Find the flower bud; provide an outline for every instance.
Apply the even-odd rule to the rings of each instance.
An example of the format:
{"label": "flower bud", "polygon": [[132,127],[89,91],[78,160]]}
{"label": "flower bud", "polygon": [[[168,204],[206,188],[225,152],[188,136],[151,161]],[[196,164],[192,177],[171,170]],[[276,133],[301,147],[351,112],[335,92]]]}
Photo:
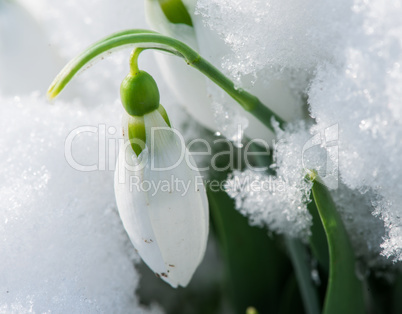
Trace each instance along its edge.
{"label": "flower bud", "polygon": [[144,120],[144,115],[157,110],[166,122],[166,124],[170,126],[169,119],[165,110],[159,103],[160,97],[158,88],[156,83],[152,76],[146,72],[138,70],[134,74],[132,69],[129,75],[126,76],[121,85],[120,91],[122,103],[128,115],[128,119],[123,126],[127,133],[132,149],[137,156],[139,156],[145,147],[146,137],[146,132]]}
{"label": "flower bud", "polygon": [[141,116],[154,110],[158,109],[159,105],[160,98],[159,91],[157,85],[155,81],[151,75],[144,71],[139,71],[138,73],[130,74],[126,76],[121,85],[120,90],[121,100],[124,107],[128,114],[132,116]]}

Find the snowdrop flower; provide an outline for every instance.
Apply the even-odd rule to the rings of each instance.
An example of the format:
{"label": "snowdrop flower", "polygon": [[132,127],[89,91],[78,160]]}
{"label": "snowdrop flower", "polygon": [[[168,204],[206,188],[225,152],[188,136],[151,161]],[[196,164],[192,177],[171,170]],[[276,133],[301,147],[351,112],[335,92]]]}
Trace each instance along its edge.
{"label": "snowdrop flower", "polygon": [[[205,25],[200,14],[194,14],[196,7],[196,0],[175,1],[169,6],[157,0],[146,0],[146,13],[148,24],[155,30],[163,34],[176,38],[190,46],[212,62],[221,60],[226,55],[230,53],[230,49],[219,36]],[[215,121],[211,98],[208,92],[206,77],[195,71],[173,56],[158,53],[155,56],[164,76],[166,82],[174,93],[177,99],[194,119],[205,127],[215,131],[220,131]],[[247,86],[250,92],[260,98],[262,102],[286,121],[303,116],[302,101],[292,91],[287,81],[271,79],[268,83],[261,77],[253,84],[245,78],[241,81]],[[261,122],[245,110],[243,114],[249,121],[248,126],[244,131],[245,135],[254,138],[262,138],[269,140],[274,138],[274,134],[264,126]],[[228,95],[224,101],[231,101]],[[182,11],[186,10],[188,17]],[[219,63],[214,65],[219,67]]]}
{"label": "snowdrop flower", "polygon": [[183,142],[177,135],[178,132],[171,128],[169,119],[165,110],[159,103],[159,93],[155,82],[151,76],[144,71],[128,75],[121,85],[121,98],[126,111],[123,121],[123,132],[127,145],[121,145],[115,175],[115,194],[120,216],[131,241],[145,263],[161,278],[173,287],[186,286],[203,258],[207,242],[209,218],[206,192],[199,173],[194,166],[195,164]]}

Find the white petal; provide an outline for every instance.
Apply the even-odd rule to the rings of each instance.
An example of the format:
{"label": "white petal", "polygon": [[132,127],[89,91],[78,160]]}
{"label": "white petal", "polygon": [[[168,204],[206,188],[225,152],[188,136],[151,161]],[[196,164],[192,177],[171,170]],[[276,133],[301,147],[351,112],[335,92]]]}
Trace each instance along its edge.
{"label": "white petal", "polygon": [[[181,146],[180,140],[171,130],[154,130],[153,143],[147,140],[147,146],[151,148],[143,152],[140,157],[145,153],[150,153],[146,167],[140,171],[123,171],[126,175],[139,177],[142,182],[148,182],[152,188],[147,192],[134,190],[130,191],[127,179],[123,185],[118,182],[118,175],[115,176],[115,185],[116,197],[121,217],[132,242],[143,259],[153,271],[159,274],[163,279],[174,287],[178,285],[186,286],[204,256],[208,233],[208,206],[205,189],[198,171],[191,170],[186,162],[186,156],[193,162],[186,148]],[[159,112],[155,111],[144,116],[146,126],[153,125],[168,127]],[[124,161],[121,157],[133,158],[138,163],[129,145],[126,155],[120,150],[118,165],[122,165]],[[182,151],[184,159],[178,165],[172,167],[181,156]],[[151,138],[152,130],[147,127],[147,139]],[[164,171],[159,171],[152,168],[172,168]],[[183,181],[186,186],[186,192],[181,184]]]}
{"label": "white petal", "polygon": [[[187,285],[197,267],[204,256],[208,233],[208,211],[206,194],[199,172],[190,169],[185,157],[194,164],[189,155],[188,151],[178,137],[170,130],[157,130],[154,134],[153,151],[155,157],[150,159],[154,161],[154,167],[158,169],[169,168],[183,157],[182,161],[171,170],[161,171],[152,170],[148,163],[144,177],[153,182],[170,182],[173,178],[179,185],[174,184],[169,191],[157,194],[149,200],[156,205],[150,214],[156,237],[161,248],[163,257],[170,269],[169,276],[171,280],[183,286]],[[163,125],[167,126],[158,112],[154,112],[145,116],[145,125]],[[179,183],[184,183],[188,190],[184,191]],[[149,139],[151,130],[147,129],[147,139]]]}
{"label": "white petal", "polygon": [[127,165],[134,166],[133,159],[135,155],[130,146],[126,148],[121,145],[115,173],[115,195],[119,213],[125,229],[132,243],[146,264],[156,273],[160,274],[166,272],[167,270],[158,245],[149,216],[149,204],[147,199],[148,195],[139,190],[132,184],[137,177],[139,182],[143,177],[143,170],[137,171],[131,171],[126,169]]}

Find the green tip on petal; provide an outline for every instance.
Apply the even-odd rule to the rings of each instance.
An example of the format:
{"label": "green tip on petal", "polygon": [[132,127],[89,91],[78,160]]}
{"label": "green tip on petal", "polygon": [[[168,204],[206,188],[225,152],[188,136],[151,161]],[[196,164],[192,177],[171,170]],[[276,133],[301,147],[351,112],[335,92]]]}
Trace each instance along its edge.
{"label": "green tip on petal", "polygon": [[47,91],[46,95],[49,100],[52,100],[57,97],[60,91],[56,88],[57,83],[56,85],[57,79],[59,77],[56,77],[56,78],[49,87]]}
{"label": "green tip on petal", "polygon": [[159,91],[157,85],[155,81],[151,75],[144,71],[140,71],[135,74],[129,74],[123,81],[121,85],[120,90],[121,100],[124,107],[128,114],[132,116],[142,116],[154,110],[158,109],[159,105],[160,98]]}
{"label": "green tip on petal", "polygon": [[130,141],[131,146],[134,152],[138,157],[145,148],[146,138],[146,132],[145,128],[144,117],[142,116],[132,116],[129,118],[128,125],[128,137]]}
{"label": "green tip on petal", "polygon": [[53,100],[51,99],[55,98],[56,94],[55,96],[51,89],[48,89],[47,93],[46,95],[49,100]]}
{"label": "green tip on petal", "polygon": [[[145,148],[146,144],[146,129],[144,116],[129,116],[128,123],[128,138],[130,142],[132,148],[134,152],[138,157]],[[170,121],[166,111],[162,105],[159,105],[157,110],[168,126],[171,127]]]}
{"label": "green tip on petal", "polygon": [[193,26],[191,18],[186,8],[181,0],[158,0],[162,10],[166,17],[171,23],[176,24],[185,24],[191,26]]}
{"label": "green tip on petal", "polygon": [[171,127],[170,121],[167,113],[165,109],[162,105],[160,105],[157,110],[158,110],[158,111],[161,115],[164,120],[169,127]]}

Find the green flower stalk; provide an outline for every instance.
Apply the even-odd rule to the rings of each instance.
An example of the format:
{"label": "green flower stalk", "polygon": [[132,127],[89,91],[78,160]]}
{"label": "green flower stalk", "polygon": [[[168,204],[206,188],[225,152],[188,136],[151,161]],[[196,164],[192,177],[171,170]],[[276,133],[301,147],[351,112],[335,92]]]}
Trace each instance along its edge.
{"label": "green flower stalk", "polygon": [[201,72],[224,90],[246,110],[256,117],[268,128],[273,131],[272,118],[276,120],[280,125],[284,125],[284,120],[263,104],[257,97],[238,87],[230,80],[206,60],[201,57],[198,53],[185,44],[175,39],[158,34],[154,32],[143,30],[129,30],[116,33],[103,39],[89,47],[82,53],[68,63],[55,79],[49,88],[47,96],[51,99],[57,96],[74,76],[89,63],[93,62],[103,56],[108,56],[111,51],[121,48],[130,46],[139,47],[143,49],[152,49],[161,50],[183,58],[186,63]]}

